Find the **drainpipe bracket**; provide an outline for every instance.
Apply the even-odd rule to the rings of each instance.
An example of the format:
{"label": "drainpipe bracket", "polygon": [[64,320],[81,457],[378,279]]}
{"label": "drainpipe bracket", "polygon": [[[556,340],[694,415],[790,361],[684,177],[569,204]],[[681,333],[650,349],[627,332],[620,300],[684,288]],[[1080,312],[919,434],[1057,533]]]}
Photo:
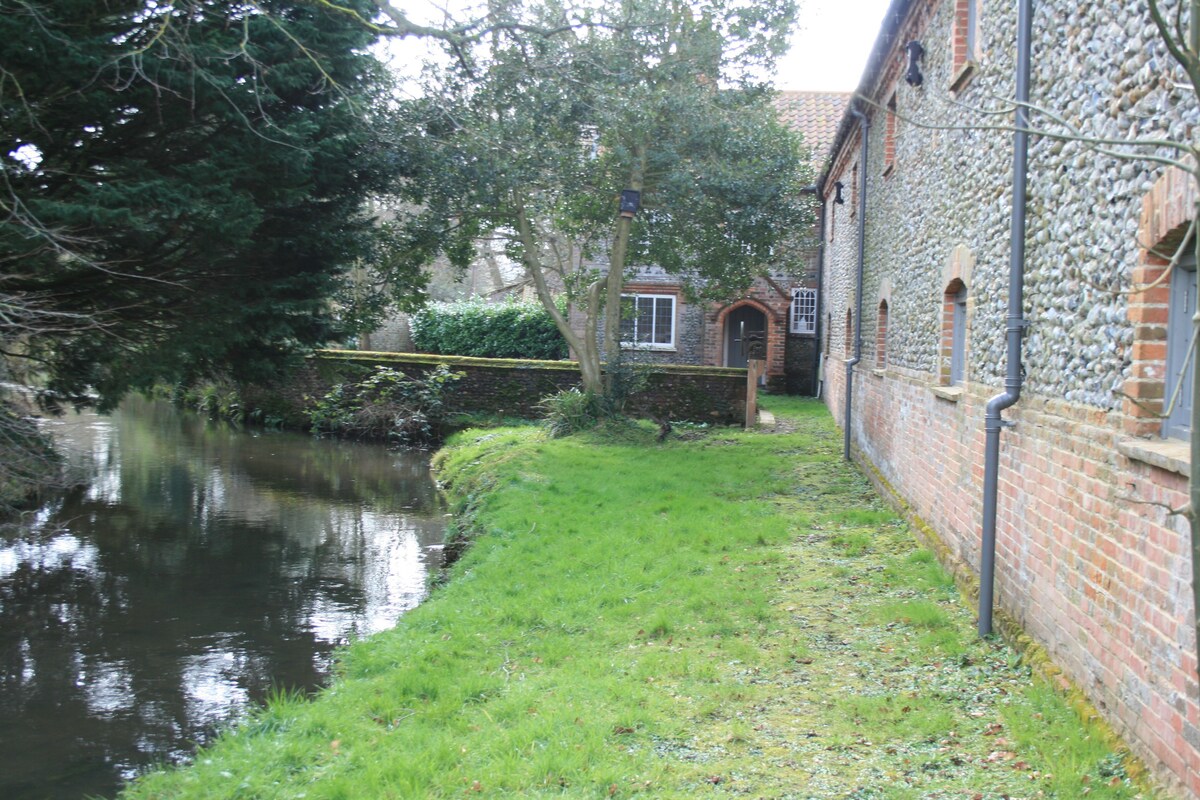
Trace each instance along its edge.
{"label": "drainpipe bracket", "polygon": [[1017,427],[1017,422],[1001,418],[998,413],[996,416],[987,416],[985,419],[985,431],[989,432],[994,431],[999,431],[1004,428],[1013,428]]}
{"label": "drainpipe bracket", "polygon": [[1027,319],[1018,317],[1020,318],[1009,318],[1007,322],[1006,331],[1019,333],[1023,335],[1025,331],[1031,327],[1032,323]]}

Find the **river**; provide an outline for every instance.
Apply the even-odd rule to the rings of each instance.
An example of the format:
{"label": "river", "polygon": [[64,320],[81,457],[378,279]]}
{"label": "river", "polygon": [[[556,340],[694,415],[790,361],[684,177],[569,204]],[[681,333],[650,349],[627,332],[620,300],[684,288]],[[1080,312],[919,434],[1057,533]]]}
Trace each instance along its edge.
{"label": "river", "polygon": [[110,417],[84,413],[46,422],[85,483],[44,503],[22,528],[0,533],[0,797],[12,800],[114,796],[122,782],[150,765],[183,760],[216,731],[273,691],[312,691],[326,680],[335,649],[349,640],[392,627],[402,613],[424,599],[428,573],[439,567],[445,522],[424,454],[278,432],[246,431],[135,397]]}

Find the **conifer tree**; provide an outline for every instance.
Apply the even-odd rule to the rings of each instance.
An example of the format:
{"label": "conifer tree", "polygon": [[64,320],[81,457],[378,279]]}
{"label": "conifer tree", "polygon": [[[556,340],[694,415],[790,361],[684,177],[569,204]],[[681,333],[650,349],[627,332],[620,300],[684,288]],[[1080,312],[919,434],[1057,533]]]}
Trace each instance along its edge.
{"label": "conifer tree", "polygon": [[[301,0],[0,0],[0,211],[0,347],[9,365],[35,365],[53,390],[74,398],[94,389],[109,403],[129,389],[224,370],[243,376],[262,376],[289,353],[345,334],[348,320],[336,317],[332,302],[345,272],[358,260],[378,258],[384,232],[363,211],[364,199],[387,189],[401,164],[380,137],[387,77],[367,48],[377,36],[355,16]],[[377,9],[371,0],[346,0],[338,5],[367,18]],[[392,275],[401,290],[414,286],[415,275]]]}

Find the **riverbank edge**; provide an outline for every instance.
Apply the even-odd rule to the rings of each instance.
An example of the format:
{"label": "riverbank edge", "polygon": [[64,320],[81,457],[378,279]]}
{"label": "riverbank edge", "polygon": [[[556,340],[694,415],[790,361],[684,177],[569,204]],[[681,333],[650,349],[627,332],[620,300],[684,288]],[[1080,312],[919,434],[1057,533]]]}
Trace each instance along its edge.
{"label": "riverbank edge", "polygon": [[64,460],[53,439],[36,421],[38,413],[32,402],[14,392],[11,386],[0,387],[0,525],[20,524],[20,514],[34,508],[47,494],[67,487],[70,482],[67,478]]}
{"label": "riverbank edge", "polygon": [[[494,487],[496,477],[488,470],[481,470],[474,475],[460,468],[456,469],[449,465],[461,447],[454,443],[454,437],[477,429],[467,427],[448,434],[443,442],[430,455],[430,470],[440,495],[450,514],[443,542],[442,564],[437,572],[429,578],[430,594],[451,581],[454,568],[477,540],[487,534],[489,529],[479,516],[478,494]],[[521,427],[535,427],[533,422]]]}

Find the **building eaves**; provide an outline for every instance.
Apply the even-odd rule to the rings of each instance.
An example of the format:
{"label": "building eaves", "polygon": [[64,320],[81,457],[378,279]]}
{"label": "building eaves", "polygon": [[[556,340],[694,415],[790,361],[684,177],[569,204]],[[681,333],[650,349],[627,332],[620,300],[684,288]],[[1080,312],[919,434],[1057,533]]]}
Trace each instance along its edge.
{"label": "building eaves", "polygon": [[832,159],[853,133],[856,126],[855,120],[850,111],[851,105],[859,105],[859,110],[867,114],[862,98],[872,97],[874,86],[879,80],[893,46],[895,38],[915,0],[892,0],[883,20],[862,76],[852,98],[852,103],[846,107],[839,124],[830,149],[830,158],[825,164],[818,184],[823,187],[832,164]]}

